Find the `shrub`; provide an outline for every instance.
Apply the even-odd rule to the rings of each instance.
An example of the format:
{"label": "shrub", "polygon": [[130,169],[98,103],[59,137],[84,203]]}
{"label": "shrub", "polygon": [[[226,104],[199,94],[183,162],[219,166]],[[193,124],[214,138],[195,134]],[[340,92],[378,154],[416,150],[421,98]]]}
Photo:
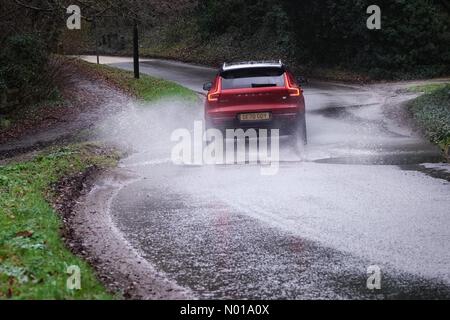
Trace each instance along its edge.
{"label": "shrub", "polygon": [[[226,59],[240,52],[247,54],[243,49],[249,43],[255,44],[252,52],[269,52],[284,53],[281,49],[288,48],[290,63],[303,66],[307,64],[318,67],[341,68],[365,74],[374,79],[396,79],[425,78],[450,74],[450,32],[449,23],[450,15],[448,1],[426,0],[379,0],[376,4],[380,6],[382,11],[382,30],[368,30],[366,23],[368,16],[365,9],[374,2],[367,0],[349,0],[345,1],[325,0],[320,1],[314,0],[250,0],[246,1],[232,0],[200,0],[196,17],[202,42],[213,42],[218,46],[217,39],[225,35],[231,35],[230,48],[226,54]],[[263,30],[261,44],[254,41]]]}
{"label": "shrub", "polygon": [[444,149],[448,148],[450,141],[450,84],[442,87],[438,87],[435,91],[430,92],[414,100],[410,107],[415,119],[425,130],[426,134],[432,142],[440,145]]}
{"label": "shrub", "polygon": [[21,105],[39,101],[49,96],[54,90],[55,84],[49,76],[52,72],[46,45],[40,38],[35,35],[27,34],[22,35],[16,35],[7,39],[0,50],[0,58],[2,62],[0,69],[0,109],[10,109]]}

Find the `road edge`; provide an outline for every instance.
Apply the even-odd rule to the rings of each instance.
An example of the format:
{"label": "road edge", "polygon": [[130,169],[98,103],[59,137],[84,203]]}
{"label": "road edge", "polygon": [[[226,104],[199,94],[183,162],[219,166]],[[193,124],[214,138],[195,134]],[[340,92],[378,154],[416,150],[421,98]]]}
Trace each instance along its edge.
{"label": "road edge", "polygon": [[162,273],[158,271],[129,244],[119,229],[115,225],[109,212],[112,201],[122,188],[137,180],[131,173],[121,169],[117,168],[91,176],[82,195],[78,198],[66,225],[72,230],[72,246],[76,243],[77,251],[82,254],[95,270],[100,280],[113,292],[119,292],[126,299],[163,300],[182,300],[195,298],[191,291],[181,287],[169,279]]}

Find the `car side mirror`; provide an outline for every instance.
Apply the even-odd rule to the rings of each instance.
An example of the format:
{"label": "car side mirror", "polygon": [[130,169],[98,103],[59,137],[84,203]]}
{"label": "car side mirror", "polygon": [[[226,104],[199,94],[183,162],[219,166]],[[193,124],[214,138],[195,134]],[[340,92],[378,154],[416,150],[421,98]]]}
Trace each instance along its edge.
{"label": "car side mirror", "polygon": [[203,90],[205,91],[209,91],[211,90],[213,85],[212,82],[208,82],[203,85]]}
{"label": "car side mirror", "polygon": [[297,79],[297,83],[300,84],[304,84],[308,83],[308,79],[306,77],[302,76],[298,76]]}

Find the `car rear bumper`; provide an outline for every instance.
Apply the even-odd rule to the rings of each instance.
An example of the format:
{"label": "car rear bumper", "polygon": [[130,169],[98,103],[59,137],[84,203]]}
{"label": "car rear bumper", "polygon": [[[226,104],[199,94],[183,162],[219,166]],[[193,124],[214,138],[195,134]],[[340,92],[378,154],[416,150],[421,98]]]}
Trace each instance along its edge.
{"label": "car rear bumper", "polygon": [[240,113],[233,116],[224,116],[216,115],[212,116],[207,113],[205,119],[207,128],[216,128],[221,130],[228,129],[240,129],[238,128],[247,129],[251,128],[258,129],[277,129],[290,131],[297,126],[300,112],[293,112],[289,113],[272,113],[270,120],[250,121],[239,121],[239,115]]}

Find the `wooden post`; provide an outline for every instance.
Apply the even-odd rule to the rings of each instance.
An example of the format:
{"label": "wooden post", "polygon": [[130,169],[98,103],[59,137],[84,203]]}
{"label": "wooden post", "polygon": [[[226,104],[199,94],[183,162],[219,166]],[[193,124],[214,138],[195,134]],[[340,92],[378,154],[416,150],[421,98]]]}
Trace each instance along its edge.
{"label": "wooden post", "polygon": [[93,19],[93,23],[95,38],[95,49],[97,61],[97,64],[100,64],[99,52],[98,47],[98,40],[97,23],[97,18],[95,15]]}
{"label": "wooden post", "polygon": [[134,72],[134,77],[138,80],[140,76],[139,63],[139,36],[138,31],[137,22],[135,19],[134,23],[133,32],[133,52]]}

